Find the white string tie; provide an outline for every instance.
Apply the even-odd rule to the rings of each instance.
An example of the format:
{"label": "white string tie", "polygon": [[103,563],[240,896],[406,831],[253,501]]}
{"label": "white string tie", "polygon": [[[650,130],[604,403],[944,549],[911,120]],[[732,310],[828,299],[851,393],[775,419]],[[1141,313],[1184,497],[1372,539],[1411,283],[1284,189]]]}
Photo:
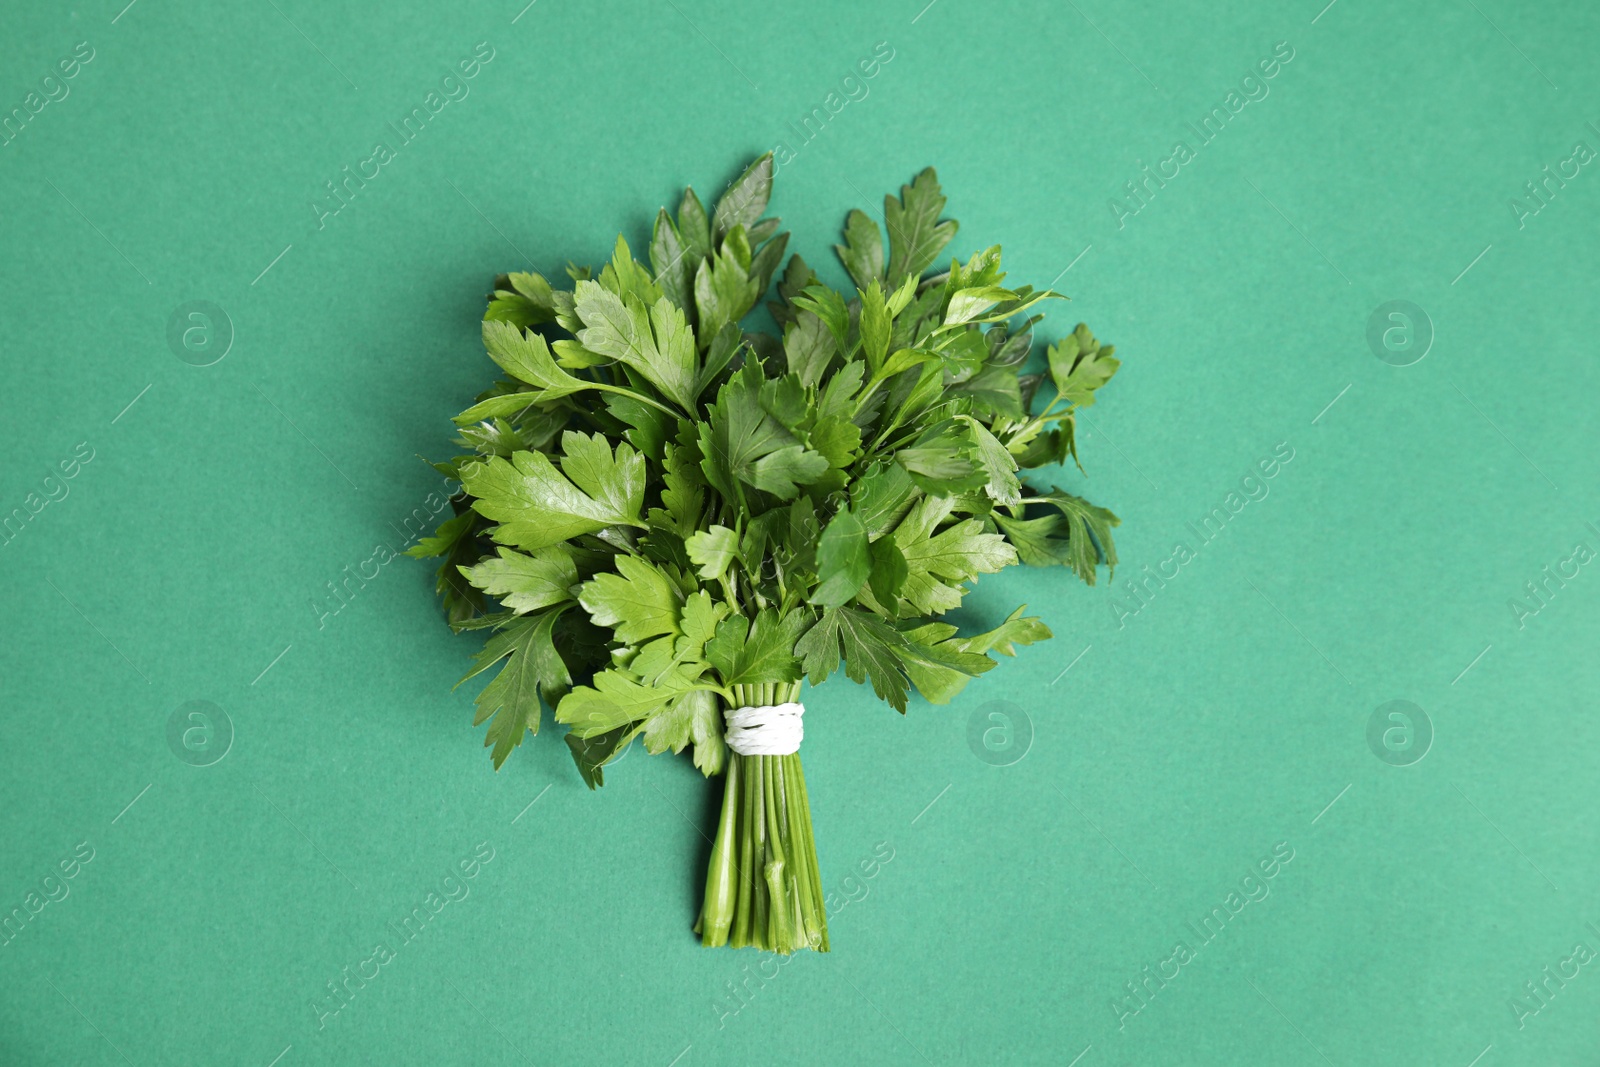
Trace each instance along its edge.
{"label": "white string tie", "polygon": [[802,722],[804,706],[796,701],[772,706],[744,707],[725,711],[726,742],[735,753],[746,756],[765,755],[788,755],[798,751],[804,734]]}

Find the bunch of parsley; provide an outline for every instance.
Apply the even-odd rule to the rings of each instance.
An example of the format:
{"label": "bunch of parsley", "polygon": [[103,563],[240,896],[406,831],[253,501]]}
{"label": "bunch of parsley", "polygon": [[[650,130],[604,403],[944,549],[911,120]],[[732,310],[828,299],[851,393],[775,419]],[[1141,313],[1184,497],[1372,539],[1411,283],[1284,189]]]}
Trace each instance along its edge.
{"label": "bunch of parsley", "polygon": [[1005,285],[999,246],[924,278],[957,231],[931,167],[883,203],[889,243],[866,213],[850,211],[837,252],[855,287],[846,294],[821,282],[799,254],[789,258],[768,308],[782,336],[743,327],[777,275],[789,238],[770,217],[771,156],[752,163],[708,213],[688,189],[674,218],[660,211],[644,266],[621,237],[602,271],[569,266],[570,289],[528,272],[500,276],[483,321],[483,344],[505,375],[455,419],[465,453],[435,467],[461,484],[453,515],[411,553],[444,558],[436,583],[453,628],[491,632],[466,679],[501,665],[476,700],[496,769],[539,723],[541,701],[552,706],[585,782],[602,785],[604,765],[637,737],[651,753],[689,749],[704,775],[725,774],[724,801],[698,929],[705,943],[827,950],[825,913],[799,756],[738,756],[725,746],[723,710],[796,701],[803,677],[815,686],[839,668],[903,713],[911,687],[942,704],[1016,648],[1051,636],[1041,621],[1018,610],[988,633],[964,634],[938,617],[958,606],[970,582],[1013,563],[1063,564],[1092,585],[1099,565],[1114,566],[1113,514],[1061,489],[1030,489],[1018,472],[1077,460],[1073,419],[1119,367],[1083,324],[1046,349],[1040,371],[1029,370],[1040,303],[1059,294]]}

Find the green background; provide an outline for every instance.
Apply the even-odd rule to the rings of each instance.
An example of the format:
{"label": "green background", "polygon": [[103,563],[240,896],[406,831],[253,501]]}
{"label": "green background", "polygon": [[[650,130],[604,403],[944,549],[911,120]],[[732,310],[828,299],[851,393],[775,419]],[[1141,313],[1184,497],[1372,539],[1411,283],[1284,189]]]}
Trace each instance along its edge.
{"label": "green background", "polygon": [[[82,841],[94,856],[0,951],[0,1062],[8,1064],[1079,1063],[1574,1064],[1596,1048],[1600,967],[1527,994],[1581,944],[1600,951],[1594,772],[1600,569],[1576,562],[1600,547],[1594,353],[1599,179],[1585,166],[1534,215],[1524,185],[1600,139],[1600,11],[1579,3],[1145,2],[744,5],[725,0],[350,5],[98,0],[0,15],[0,111],[9,112],[81,41],[95,56],[0,154],[2,515],[64,485],[44,478],[82,443],[93,458],[0,549],[6,627],[0,650],[0,915],[21,907]],[[810,695],[805,753],[825,884],[839,901],[828,957],[701,951],[691,932],[716,798],[688,762],[630,753],[590,795],[550,724],[495,775],[456,680],[478,641],[443,626],[425,565],[395,560],[327,619],[314,607],[440,486],[416,454],[446,455],[450,419],[491,377],[476,326],[494,272],[604,261],[619,227],[640,250],[654,212],[690,182],[711,196],[755,154],[785,142],[797,155],[780,168],[773,207],[807,258],[843,279],[828,251],[843,217],[934,163],[962,228],[952,252],[1003,242],[1013,279],[1068,292],[1045,337],[1085,319],[1126,363],[1081,428],[1085,467],[1062,482],[1123,515],[1117,583],[1085,589],[1061,569],[985,577],[965,617],[990,622],[1024,599],[1056,632],[940,708],[916,701],[902,719],[840,677]],[[311,205],[482,41],[495,58],[322,229]],[[1135,215],[1109,207],[1281,42],[1294,59]],[[335,1016],[311,1006],[483,842],[494,859]],[[1294,859],[1144,1006],[1125,996],[1277,846]],[[224,359],[198,368],[168,347],[168,316],[192,299],[220,305],[235,333]],[[189,700],[215,702],[235,732],[225,759],[201,768],[175,758],[166,723]],[[1431,752],[1407,767],[1381,761],[1367,739],[1376,708],[1412,700],[1432,722]],[[1368,345],[1369,317],[1391,299],[1418,304],[1427,357],[1394,367]],[[792,132],[881,41],[893,56],[809,145]],[[1278,446],[1294,455],[1208,544],[1190,530]],[[1183,542],[1194,557],[1140,603],[1125,586]]]}

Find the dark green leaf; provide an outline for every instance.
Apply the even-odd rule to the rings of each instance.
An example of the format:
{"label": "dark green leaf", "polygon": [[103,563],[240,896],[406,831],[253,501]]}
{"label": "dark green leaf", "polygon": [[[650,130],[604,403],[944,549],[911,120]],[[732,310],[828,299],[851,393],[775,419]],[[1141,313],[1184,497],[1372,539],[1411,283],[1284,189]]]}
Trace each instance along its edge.
{"label": "dark green leaf", "polygon": [[857,682],[870,680],[875,693],[901,712],[905,711],[908,688],[900,657],[901,652],[910,652],[909,643],[901,633],[874,616],[847,606],[826,611],[795,646],[813,686],[817,685],[838,667],[842,653],[847,676]]}
{"label": "dark green leaf", "polygon": [[868,584],[874,599],[892,613],[896,613],[895,607],[909,575],[909,568],[903,552],[893,538],[884,537],[870,543],[871,569]]}
{"label": "dark green leaf", "polygon": [[737,225],[747,229],[755,225],[765,211],[771,195],[773,172],[772,153],[767,153],[756,160],[735,180],[718,202],[713,219],[715,236],[719,240]]}
{"label": "dark green leaf", "polygon": [[872,571],[873,561],[869,553],[867,532],[859,517],[849,510],[840,510],[823,530],[816,552],[818,586],[811,592],[810,601],[826,608],[838,608],[854,599]]}
{"label": "dark green leaf", "polygon": [[680,239],[688,250],[687,258],[697,266],[700,261],[712,253],[712,241],[710,225],[703,207],[692,188],[686,188],[679,208],[677,221]]}
{"label": "dark green leaf", "polygon": [[870,538],[875,540],[894,527],[910,506],[917,489],[904,469],[897,464],[879,463],[851,486],[852,509],[861,519]]}
{"label": "dark green leaf", "polygon": [[786,329],[784,337],[784,351],[789,370],[808,386],[816,387],[838,350],[834,335],[817,315],[808,311],[800,311]]}
{"label": "dark green leaf", "polygon": [[874,281],[882,281],[884,270],[884,258],[881,234],[877,225],[870,217],[860,210],[852,210],[847,216],[843,233],[845,244],[834,246],[841,262],[859,289],[865,289]]}
{"label": "dark green leaf", "polygon": [[630,724],[592,737],[583,737],[574,731],[569,731],[565,738],[581,776],[587,786],[592,790],[604,785],[603,766],[618,755],[639,731]]}
{"label": "dark green leaf", "polygon": [[920,276],[934,261],[957,232],[958,224],[954,221],[938,221],[946,202],[939,185],[934,168],[930,167],[918,174],[911,184],[902,186],[900,199],[885,196],[884,208],[891,253],[886,279],[897,287],[906,275]]}
{"label": "dark green leaf", "polygon": [[796,641],[808,618],[803,611],[792,611],[781,618],[770,608],[759,612],[753,625],[743,615],[731,615],[718,624],[715,637],[705,646],[706,659],[719,674],[724,686],[793,682],[800,677],[800,665],[796,655]]}
{"label": "dark green leaf", "polygon": [[692,278],[700,260],[689,255],[688,245],[683,241],[666,210],[661,208],[654,226],[650,251],[652,267],[656,275],[656,281],[666,296],[682,309],[691,308]]}
{"label": "dark green leaf", "polygon": [[496,279],[496,290],[491,296],[484,317],[486,321],[504,321],[524,329],[552,321],[556,318],[556,301],[550,286],[541,275],[526,273],[512,273]]}
{"label": "dark green leaf", "polygon": [[504,658],[507,662],[476,698],[477,711],[474,726],[492,718],[485,740],[485,747],[493,747],[491,758],[497,771],[527,732],[537,732],[540,715],[540,697],[552,704],[559,702],[572,683],[567,668],[551,640],[552,629],[564,609],[557,608],[535,615],[520,617],[508,623],[488,641],[462,683]]}

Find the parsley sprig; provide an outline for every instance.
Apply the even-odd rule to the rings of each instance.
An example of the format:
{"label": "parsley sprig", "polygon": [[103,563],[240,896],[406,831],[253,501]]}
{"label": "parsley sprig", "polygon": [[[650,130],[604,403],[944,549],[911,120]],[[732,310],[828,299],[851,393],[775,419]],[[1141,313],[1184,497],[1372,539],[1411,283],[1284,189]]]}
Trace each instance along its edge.
{"label": "parsley sprig", "polygon": [[[483,344],[504,375],[455,420],[463,453],[434,466],[461,485],[452,516],[410,554],[442,558],[437,585],[452,627],[490,634],[464,681],[499,666],[475,701],[496,769],[539,723],[542,703],[552,707],[585,782],[603,785],[605,765],[637,738],[650,753],[689,751],[704,775],[725,774],[723,805],[698,929],[705,943],[827,950],[825,912],[799,756],[732,755],[724,742],[723,709],[797,701],[802,678],[816,686],[838,669],[904,713],[911,688],[942,704],[1004,656],[1051,633],[1020,607],[992,631],[967,635],[942,620],[978,577],[1016,563],[1065,566],[1092,585],[1100,566],[1115,567],[1114,514],[1052,484],[1047,491],[1024,480],[1028,472],[1078,461],[1075,421],[1120,363],[1082,324],[1033,358],[1039,309],[1059,293],[1006,285],[998,245],[926,277],[958,230],[931,167],[883,203],[887,235],[861,210],[850,211],[836,252],[854,285],[850,293],[823,284],[798,253],[782,265],[789,237],[767,213],[773,161],[764,155],[735,180],[709,215],[692,189],[656,219],[645,266],[621,237],[600,272],[570,265],[561,288],[534,272],[500,275],[483,319]],[[777,279],[769,311],[781,335],[743,326]]]}

